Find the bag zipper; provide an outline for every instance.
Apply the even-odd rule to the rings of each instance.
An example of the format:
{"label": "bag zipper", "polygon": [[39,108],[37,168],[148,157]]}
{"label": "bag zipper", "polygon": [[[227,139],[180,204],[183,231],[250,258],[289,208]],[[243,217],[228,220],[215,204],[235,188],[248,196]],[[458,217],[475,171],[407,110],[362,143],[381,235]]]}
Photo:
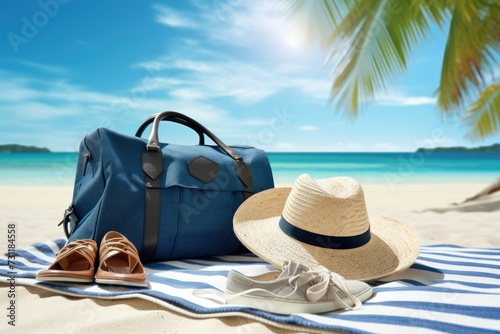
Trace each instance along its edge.
{"label": "bag zipper", "polygon": [[87,152],[84,156],[83,160],[82,175],[84,176],[86,172],[86,170],[89,160],[93,159],[92,158],[90,151],[86,142],[86,137],[88,136],[85,136],[83,140],[84,145],[87,151]]}

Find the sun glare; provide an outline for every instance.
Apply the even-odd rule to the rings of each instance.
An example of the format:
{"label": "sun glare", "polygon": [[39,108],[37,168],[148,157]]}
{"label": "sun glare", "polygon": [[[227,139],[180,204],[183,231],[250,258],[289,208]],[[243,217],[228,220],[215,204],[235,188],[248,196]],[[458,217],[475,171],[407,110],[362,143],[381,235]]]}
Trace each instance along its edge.
{"label": "sun glare", "polygon": [[294,48],[296,48],[300,47],[303,43],[302,36],[297,33],[292,32],[291,34],[290,32],[286,38],[287,45]]}

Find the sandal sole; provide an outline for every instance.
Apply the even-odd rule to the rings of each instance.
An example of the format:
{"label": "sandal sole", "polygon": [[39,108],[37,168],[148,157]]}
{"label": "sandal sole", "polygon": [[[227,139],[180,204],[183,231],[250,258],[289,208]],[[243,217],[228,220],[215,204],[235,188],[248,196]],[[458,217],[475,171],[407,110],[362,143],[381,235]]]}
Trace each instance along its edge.
{"label": "sandal sole", "polygon": [[46,282],[59,282],[80,283],[93,283],[95,279],[91,278],[78,278],[72,277],[56,276],[50,277],[38,276],[35,278],[39,281]]}
{"label": "sandal sole", "polygon": [[[314,314],[330,312],[345,309],[345,306],[337,301],[307,302],[288,300],[272,299],[261,296],[255,296],[241,295],[230,299],[226,302],[229,304],[238,305],[242,305],[269,312],[279,314],[288,315],[296,313],[307,313]],[[362,301],[367,300],[373,293],[372,288],[369,288],[355,296]],[[235,294],[228,291],[226,293],[230,296]],[[349,299],[345,299],[344,302],[348,303]]]}
{"label": "sandal sole", "polygon": [[137,287],[149,287],[149,282],[147,281],[133,281],[121,280],[115,279],[117,280],[111,279],[97,279],[96,277],[95,281],[97,284],[112,285],[128,286]]}

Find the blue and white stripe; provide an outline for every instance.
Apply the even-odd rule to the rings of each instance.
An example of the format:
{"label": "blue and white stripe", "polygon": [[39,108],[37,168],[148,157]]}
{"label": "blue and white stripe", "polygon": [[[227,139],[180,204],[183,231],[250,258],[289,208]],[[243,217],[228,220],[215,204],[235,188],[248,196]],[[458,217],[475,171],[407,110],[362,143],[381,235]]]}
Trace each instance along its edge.
{"label": "blue and white stripe", "polygon": [[[145,265],[151,289],[61,283],[53,284],[35,281],[36,272],[51,264],[65,241],[59,239],[49,242],[39,243],[16,252],[16,283],[31,285],[74,296],[114,299],[137,297],[153,301],[171,309],[196,317],[210,317],[236,315],[259,318],[263,321],[327,330],[348,331],[358,333],[446,332],[459,333],[500,333],[500,249],[484,249],[466,248],[450,245],[422,246],[419,258],[411,268],[404,272],[386,279],[373,282],[375,295],[365,303],[361,309],[353,311],[341,311],[321,315],[301,314],[285,316],[261,311],[242,306],[228,305],[200,296],[199,291],[224,291],[227,275],[230,269],[235,269],[247,275],[255,275],[275,269],[252,254],[153,263]],[[6,282],[10,272],[6,257],[0,257],[0,281]]]}

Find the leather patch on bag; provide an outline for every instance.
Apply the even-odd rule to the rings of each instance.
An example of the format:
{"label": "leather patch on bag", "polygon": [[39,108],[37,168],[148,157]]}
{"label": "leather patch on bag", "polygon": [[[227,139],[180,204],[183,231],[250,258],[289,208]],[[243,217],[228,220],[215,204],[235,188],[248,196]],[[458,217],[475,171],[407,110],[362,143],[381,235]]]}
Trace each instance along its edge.
{"label": "leather patch on bag", "polygon": [[205,183],[209,183],[217,177],[219,173],[219,169],[218,164],[204,157],[200,156],[188,162],[188,170],[190,175],[201,181]]}

